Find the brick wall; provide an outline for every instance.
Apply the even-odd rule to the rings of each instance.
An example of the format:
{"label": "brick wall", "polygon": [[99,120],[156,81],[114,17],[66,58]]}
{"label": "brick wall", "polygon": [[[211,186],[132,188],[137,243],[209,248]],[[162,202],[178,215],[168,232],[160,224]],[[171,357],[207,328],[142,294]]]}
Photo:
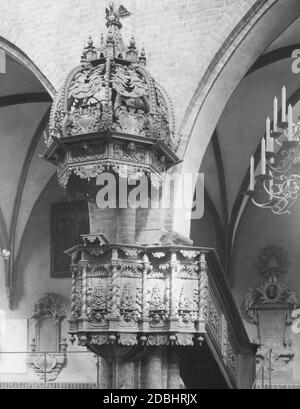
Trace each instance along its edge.
{"label": "brick wall", "polygon": [[[204,72],[226,38],[250,8],[257,0],[124,0],[120,2],[134,14],[124,20],[124,39],[128,40],[134,31],[139,46],[145,45],[149,62],[148,66],[154,76],[168,91],[174,103],[177,125],[181,122],[186,108]],[[105,31],[104,10],[107,1],[103,0],[38,0],[0,0],[1,21],[0,36],[16,45],[30,58],[48,79],[56,89],[59,88],[68,71],[78,64],[83,44],[90,33],[98,40],[101,30]]]}

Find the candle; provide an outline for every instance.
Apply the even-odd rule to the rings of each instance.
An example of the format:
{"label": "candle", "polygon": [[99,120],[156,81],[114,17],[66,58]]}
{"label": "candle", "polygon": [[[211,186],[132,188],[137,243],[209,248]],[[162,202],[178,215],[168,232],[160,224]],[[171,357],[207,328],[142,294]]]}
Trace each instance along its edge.
{"label": "candle", "polygon": [[261,142],[261,174],[264,175],[266,174],[266,143],[264,137]]}
{"label": "candle", "polygon": [[[275,152],[275,146],[274,148],[275,142],[274,144],[274,139],[272,136],[270,139],[270,152],[273,153]],[[274,160],[273,156],[270,160],[270,163],[273,164],[274,164]]]}
{"label": "candle", "polygon": [[271,147],[271,122],[269,117],[267,117],[266,124],[266,148],[268,152],[270,151]]}
{"label": "candle", "polygon": [[278,116],[278,100],[276,96],[274,99],[274,103],[273,108],[274,106],[273,119],[273,131],[276,132],[277,132]]}
{"label": "candle", "polygon": [[282,122],[286,122],[286,88],[287,87],[283,86],[282,91]]}
{"label": "candle", "polygon": [[250,186],[249,190],[252,191],[254,191],[254,157],[252,156],[250,160]]}
{"label": "candle", "polygon": [[290,142],[293,138],[293,115],[292,108],[291,104],[289,104],[288,109],[288,139]]}
{"label": "candle", "polygon": [[[273,193],[273,179],[270,179],[269,186],[270,195],[269,196],[270,201],[273,200],[272,191]],[[270,174],[271,176],[272,178],[272,174]]]}

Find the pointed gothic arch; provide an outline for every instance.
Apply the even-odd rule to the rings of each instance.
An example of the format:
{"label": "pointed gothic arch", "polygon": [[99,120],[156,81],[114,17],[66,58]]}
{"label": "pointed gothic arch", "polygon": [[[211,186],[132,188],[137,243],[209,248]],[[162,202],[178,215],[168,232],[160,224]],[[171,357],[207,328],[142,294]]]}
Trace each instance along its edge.
{"label": "pointed gothic arch", "polygon": [[[247,13],[224,41],[204,75],[200,80],[186,111],[184,118],[178,130],[181,137],[178,153],[184,160],[177,170],[183,173],[198,173],[205,153],[220,117],[231,95],[252,66],[274,40],[290,25],[300,16],[300,3],[295,0],[284,1],[280,0],[258,0]],[[191,221],[176,212],[174,219],[174,229],[188,236],[190,231]],[[189,200],[192,204],[194,191],[192,189]]]}

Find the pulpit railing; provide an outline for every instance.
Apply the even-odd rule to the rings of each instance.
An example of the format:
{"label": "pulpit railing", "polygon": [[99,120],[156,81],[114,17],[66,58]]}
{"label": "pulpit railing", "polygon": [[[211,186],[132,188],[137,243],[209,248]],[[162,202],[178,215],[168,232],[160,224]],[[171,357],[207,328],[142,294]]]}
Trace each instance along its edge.
{"label": "pulpit railing", "polygon": [[[224,368],[228,376],[231,387],[236,387],[242,389],[251,389],[252,384],[255,377],[256,370],[255,365],[255,357],[257,349],[257,345],[250,342],[239,309],[233,296],[232,291],[218,256],[214,249],[201,249],[202,253],[205,253],[205,258],[207,265],[207,269],[209,288],[209,312],[205,326],[207,343],[211,343],[211,348],[214,353],[221,353],[221,361],[218,367]],[[221,343],[216,336],[221,330]],[[219,316],[219,332],[217,330],[218,314]]]}

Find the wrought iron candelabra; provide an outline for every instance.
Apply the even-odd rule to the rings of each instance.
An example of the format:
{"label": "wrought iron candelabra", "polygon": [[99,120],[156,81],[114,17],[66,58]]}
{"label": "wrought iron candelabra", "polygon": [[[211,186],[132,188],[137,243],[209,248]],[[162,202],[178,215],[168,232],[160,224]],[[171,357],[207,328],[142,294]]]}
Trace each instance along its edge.
{"label": "wrought iron candelabra", "polygon": [[[287,110],[286,97],[286,87],[282,88],[282,110],[281,121],[278,121],[278,101],[275,96],[274,103],[273,128],[271,131],[271,121],[269,116],[266,121],[266,135],[261,142],[261,159],[258,173],[255,169],[254,157],[252,156],[250,160],[250,184],[247,193],[251,198],[253,203],[260,208],[268,208],[275,214],[290,214],[290,209],[296,201],[298,197],[300,188],[300,122],[293,124],[293,109],[290,103]],[[256,197],[257,193],[262,191],[266,197],[263,201],[259,201]]]}

